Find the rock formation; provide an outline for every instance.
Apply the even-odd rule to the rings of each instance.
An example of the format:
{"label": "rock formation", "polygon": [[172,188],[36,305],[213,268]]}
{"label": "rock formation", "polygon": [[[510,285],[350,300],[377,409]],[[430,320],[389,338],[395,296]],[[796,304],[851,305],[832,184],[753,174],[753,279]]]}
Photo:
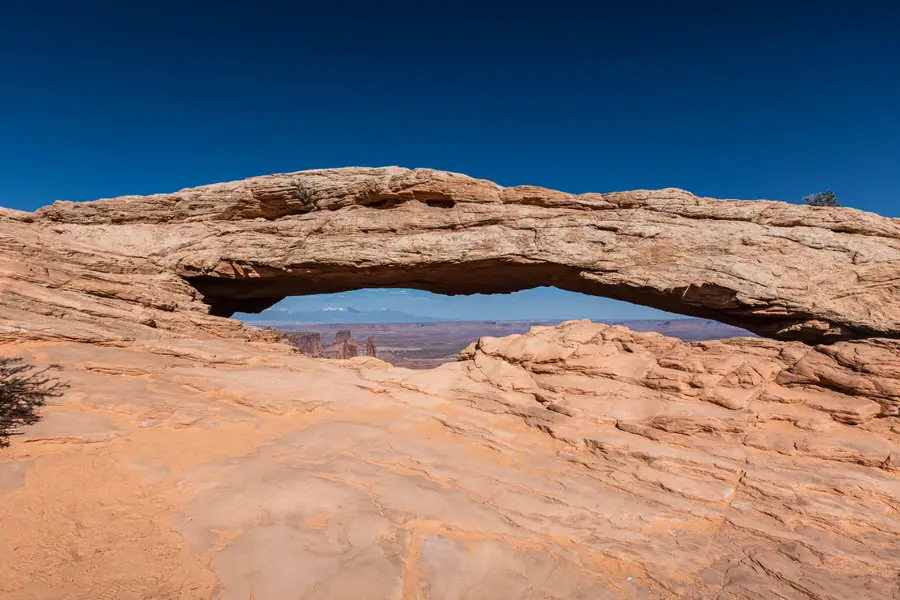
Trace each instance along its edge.
{"label": "rock formation", "polygon": [[314,332],[289,332],[280,334],[284,341],[298,348],[305,354],[309,356],[318,357],[323,356],[325,351],[321,343],[321,338],[320,333]]}
{"label": "rock formation", "polygon": [[[317,332],[287,332],[279,334],[278,340],[291,345],[297,348],[306,355],[314,357],[323,357],[339,359],[349,359],[360,355],[361,347],[358,341],[353,338],[351,330],[340,330],[336,333],[334,343],[326,348],[321,345],[321,334]],[[366,356],[376,357],[374,342],[372,336],[368,336],[366,347]]]}
{"label": "rock formation", "polygon": [[337,359],[348,359],[356,357],[360,354],[360,345],[352,336],[351,330],[340,330],[336,332],[334,343],[325,349],[325,356]]}
{"label": "rock formation", "polygon": [[[260,311],[284,297],[371,287],[412,287],[445,293],[504,292],[545,285],[620,299],[729,323],[768,337],[813,342],[900,335],[900,305],[895,301],[900,287],[900,222],[849,208],[813,208],[766,201],[723,201],[698,197],[678,189],[574,195],[528,186],[510,188],[452,173],[391,167],[375,169],[350,168],[274,175],[144,197],[129,196],[86,203],[57,202],[32,214],[6,210],[0,249],[13,263],[5,267],[37,294],[42,286],[66,291],[69,301],[37,311],[76,318],[88,311],[122,326],[127,320],[190,334],[227,334],[234,326],[205,316]],[[108,305],[117,298],[138,314],[126,315]],[[109,327],[105,336],[116,335],[121,327]]]}
{"label": "rock formation", "polygon": [[[883,599],[897,597],[900,566],[900,224],[862,211],[698,198],[678,190],[572,195],[532,187],[505,188],[456,174],[388,168],[317,171],[265,177],[147,197],[126,197],[83,204],[57,203],[31,214],[0,209],[0,355],[59,365],[70,388],[0,456],[0,597],[14,599],[303,599],[684,598]],[[479,339],[454,362],[426,372],[399,369],[367,356],[339,362],[318,360],[220,315],[261,309],[285,295],[379,286],[406,286],[452,293],[503,291],[549,284],[718,319],[775,339],[748,338],[694,343],[582,321],[533,329],[525,335]]]}
{"label": "rock formation", "polygon": [[355,340],[346,340],[331,347],[336,349],[336,354],[335,358],[342,359],[348,359],[356,357],[359,355],[359,347]]}

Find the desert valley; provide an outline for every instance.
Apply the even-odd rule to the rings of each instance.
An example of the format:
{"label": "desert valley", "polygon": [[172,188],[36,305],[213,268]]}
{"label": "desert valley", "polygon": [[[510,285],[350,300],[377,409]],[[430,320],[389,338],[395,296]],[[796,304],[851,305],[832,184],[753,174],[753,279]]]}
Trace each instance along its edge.
{"label": "desert valley", "polygon": [[[341,332],[349,332],[355,343],[355,355],[372,355],[395,366],[417,369],[433,368],[445,363],[456,361],[460,352],[483,336],[500,337],[527,333],[534,326],[558,326],[562,320],[505,321],[448,321],[384,323],[297,323],[267,320],[265,311],[256,319],[244,320],[250,325],[260,325],[273,328],[280,341],[298,347],[306,354],[314,356],[336,356],[336,352],[326,353],[325,347],[332,347],[340,342]],[[704,319],[668,319],[657,320],[613,321],[606,324],[623,326],[637,332],[655,332],[690,342],[749,336],[754,335],[739,328]],[[368,345],[371,340],[372,354],[368,354]]]}
{"label": "desert valley", "polygon": [[[127,196],[82,203],[58,202],[31,212],[0,208],[0,355],[47,367],[69,387],[40,410],[40,421],[20,429],[0,455],[0,596],[8,600],[485,599],[897,599],[900,543],[900,220],[852,209],[704,198],[679,189],[573,194],[530,186],[510,187],[446,171],[387,167],[328,169],[271,175],[147,196]],[[477,324],[346,327],[361,346],[373,335],[374,357],[314,358],[264,327],[246,326],[231,315],[260,312],[288,296],[382,287],[405,287],[451,294],[500,293],[548,285],[714,321],[754,335],[684,342],[674,320],[667,335],[583,320],[548,324]],[[404,361],[432,360],[411,370],[380,359],[388,353]],[[324,348],[338,329],[321,326]],[[428,347],[432,357],[407,350]]]}

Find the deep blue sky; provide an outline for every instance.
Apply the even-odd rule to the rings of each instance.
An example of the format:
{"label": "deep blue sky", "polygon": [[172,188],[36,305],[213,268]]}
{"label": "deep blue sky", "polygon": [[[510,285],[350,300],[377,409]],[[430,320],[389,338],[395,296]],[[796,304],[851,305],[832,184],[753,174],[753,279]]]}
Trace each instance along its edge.
{"label": "deep blue sky", "polygon": [[350,165],[424,166],[463,172],[509,185],[528,183],[576,192],[677,186],[705,196],[797,200],[805,194],[831,187],[846,205],[900,217],[900,8],[889,2],[653,2],[589,3],[375,2],[48,2],[3,2],[0,11],[0,205],[29,210],[57,199],[84,200],[126,194],[144,194],[267,173]]}

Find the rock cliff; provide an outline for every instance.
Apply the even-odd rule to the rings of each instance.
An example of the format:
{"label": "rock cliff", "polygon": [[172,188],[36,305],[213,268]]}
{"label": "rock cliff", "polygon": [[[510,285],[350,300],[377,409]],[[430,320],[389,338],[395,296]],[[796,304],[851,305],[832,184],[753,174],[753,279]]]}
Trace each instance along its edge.
{"label": "rock cliff", "polygon": [[[390,168],[328,170],[272,176],[154,196],[56,204],[33,213],[0,210],[0,354],[58,366],[71,387],[0,455],[0,596],[17,599],[275,599],[712,598],[880,599],[897,597],[900,572],[900,239],[897,221],[857,211],[698,198],[679,190],[572,195],[529,187],[507,188],[447,172]],[[453,293],[502,291],[549,284],[719,319],[776,339],[745,338],[695,343],[586,322],[534,328],[526,335],[479,339],[454,362],[426,372],[397,369],[371,357],[327,361],[311,358],[221,315],[261,309],[285,295],[377,286],[407,286]]]}

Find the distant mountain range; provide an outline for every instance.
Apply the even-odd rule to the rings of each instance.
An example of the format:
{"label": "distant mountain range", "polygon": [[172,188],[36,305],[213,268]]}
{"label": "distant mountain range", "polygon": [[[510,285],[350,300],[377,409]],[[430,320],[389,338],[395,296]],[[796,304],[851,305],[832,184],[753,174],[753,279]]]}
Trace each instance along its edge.
{"label": "distant mountain range", "polygon": [[[267,325],[286,330],[293,330],[298,326],[326,326],[338,324],[345,325],[425,324],[429,327],[441,328],[445,324],[460,331],[473,326],[485,335],[507,335],[524,332],[532,325],[556,325],[562,319],[546,320],[512,320],[508,321],[488,320],[471,320],[425,317],[391,309],[360,310],[349,306],[337,307],[328,307],[316,310],[302,310],[287,308],[273,308],[258,314],[237,313],[235,317],[250,325],[263,326]],[[687,341],[704,340],[753,335],[741,329],[711,320],[677,316],[669,319],[646,319],[624,320],[592,319],[596,322],[602,322],[612,325],[623,325],[637,332],[657,332]],[[500,327],[496,333],[488,333],[492,324]]]}
{"label": "distant mountain range", "polygon": [[270,309],[258,314],[250,314],[240,313],[234,316],[245,322],[253,324],[311,323],[346,323],[350,324],[361,323],[416,323],[439,322],[443,319],[424,317],[390,309],[383,308],[369,311],[359,310],[348,306],[343,307],[328,307],[316,310],[279,309],[279,308]]}

